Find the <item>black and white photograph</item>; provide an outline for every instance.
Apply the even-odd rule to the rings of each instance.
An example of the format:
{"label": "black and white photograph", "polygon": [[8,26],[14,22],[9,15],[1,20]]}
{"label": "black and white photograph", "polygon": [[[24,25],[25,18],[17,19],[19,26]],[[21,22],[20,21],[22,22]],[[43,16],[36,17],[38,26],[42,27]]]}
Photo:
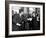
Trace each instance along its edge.
{"label": "black and white photograph", "polygon": [[40,8],[30,7],[19,7],[13,6],[12,9],[12,31],[20,31],[33,30],[40,30]]}
{"label": "black and white photograph", "polygon": [[[8,27],[9,34],[8,35],[24,35],[24,34],[27,35],[27,34],[43,34],[44,26],[43,26],[44,24],[43,23],[44,23],[44,19],[43,19],[44,17],[43,17],[44,16],[43,11],[44,9],[43,9],[43,4],[42,3],[40,4],[41,3],[33,4],[33,3],[28,4],[28,3],[26,4],[26,2],[25,3],[24,2],[22,3],[22,2],[21,3],[10,3],[8,4],[9,7],[8,8],[9,17],[8,17],[8,25],[9,27]],[[24,4],[23,4],[24,3]]]}

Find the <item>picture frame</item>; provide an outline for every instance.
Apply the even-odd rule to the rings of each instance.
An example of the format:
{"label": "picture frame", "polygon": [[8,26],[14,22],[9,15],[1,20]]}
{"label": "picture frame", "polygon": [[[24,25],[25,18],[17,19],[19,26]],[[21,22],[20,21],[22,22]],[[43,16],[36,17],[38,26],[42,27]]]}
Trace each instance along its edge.
{"label": "picture frame", "polygon": [[[41,2],[22,2],[22,1],[5,1],[5,37],[39,36],[39,35],[45,35],[45,3],[41,3]],[[31,7],[32,10],[32,6],[34,8],[35,7],[35,10],[36,8],[40,8],[40,23],[41,23],[40,28],[39,28],[40,30],[37,30],[35,31],[35,30],[33,31],[33,30],[28,30],[26,31],[24,30],[24,31],[19,31],[17,30],[16,32],[15,30],[12,30],[12,27],[15,28],[12,26],[12,21],[11,21],[12,13],[11,13],[11,8],[16,11],[15,9],[17,9],[19,7],[21,8],[21,7],[29,7],[30,8]],[[14,7],[16,8],[14,9]],[[40,31],[40,30],[42,30]],[[13,7],[13,8],[12,8]],[[22,9],[21,9],[22,10]],[[27,28],[28,28],[28,27]],[[31,28],[31,27],[30,27]],[[34,28],[34,27],[33,27]]]}

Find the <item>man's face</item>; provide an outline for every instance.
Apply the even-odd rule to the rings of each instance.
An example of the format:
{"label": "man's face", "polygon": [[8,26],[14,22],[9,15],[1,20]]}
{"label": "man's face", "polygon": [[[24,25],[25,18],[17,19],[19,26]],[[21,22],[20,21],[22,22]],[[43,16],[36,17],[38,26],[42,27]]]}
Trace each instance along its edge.
{"label": "man's face", "polygon": [[20,18],[23,14],[23,13],[22,11],[20,14],[19,12]]}
{"label": "man's face", "polygon": [[33,13],[32,16],[35,17],[35,13]]}

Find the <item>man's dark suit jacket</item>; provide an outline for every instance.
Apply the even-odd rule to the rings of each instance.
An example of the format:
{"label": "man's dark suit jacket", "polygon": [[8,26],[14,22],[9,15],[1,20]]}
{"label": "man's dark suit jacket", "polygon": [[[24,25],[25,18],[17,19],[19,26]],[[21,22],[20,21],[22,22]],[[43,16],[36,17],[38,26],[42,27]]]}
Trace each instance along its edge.
{"label": "man's dark suit jacket", "polygon": [[17,31],[20,30],[20,27],[16,25],[16,23],[20,23],[21,22],[21,18],[20,18],[19,14],[16,14],[12,16],[12,29],[13,31]]}

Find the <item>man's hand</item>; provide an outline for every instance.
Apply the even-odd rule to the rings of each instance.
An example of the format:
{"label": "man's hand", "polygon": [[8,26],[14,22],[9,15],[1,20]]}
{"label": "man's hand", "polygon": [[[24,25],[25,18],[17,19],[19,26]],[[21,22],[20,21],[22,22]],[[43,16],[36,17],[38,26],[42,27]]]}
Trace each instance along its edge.
{"label": "man's hand", "polygon": [[26,19],[32,21],[32,18],[28,18]]}
{"label": "man's hand", "polygon": [[21,26],[21,24],[17,23],[16,24],[16,25]]}

